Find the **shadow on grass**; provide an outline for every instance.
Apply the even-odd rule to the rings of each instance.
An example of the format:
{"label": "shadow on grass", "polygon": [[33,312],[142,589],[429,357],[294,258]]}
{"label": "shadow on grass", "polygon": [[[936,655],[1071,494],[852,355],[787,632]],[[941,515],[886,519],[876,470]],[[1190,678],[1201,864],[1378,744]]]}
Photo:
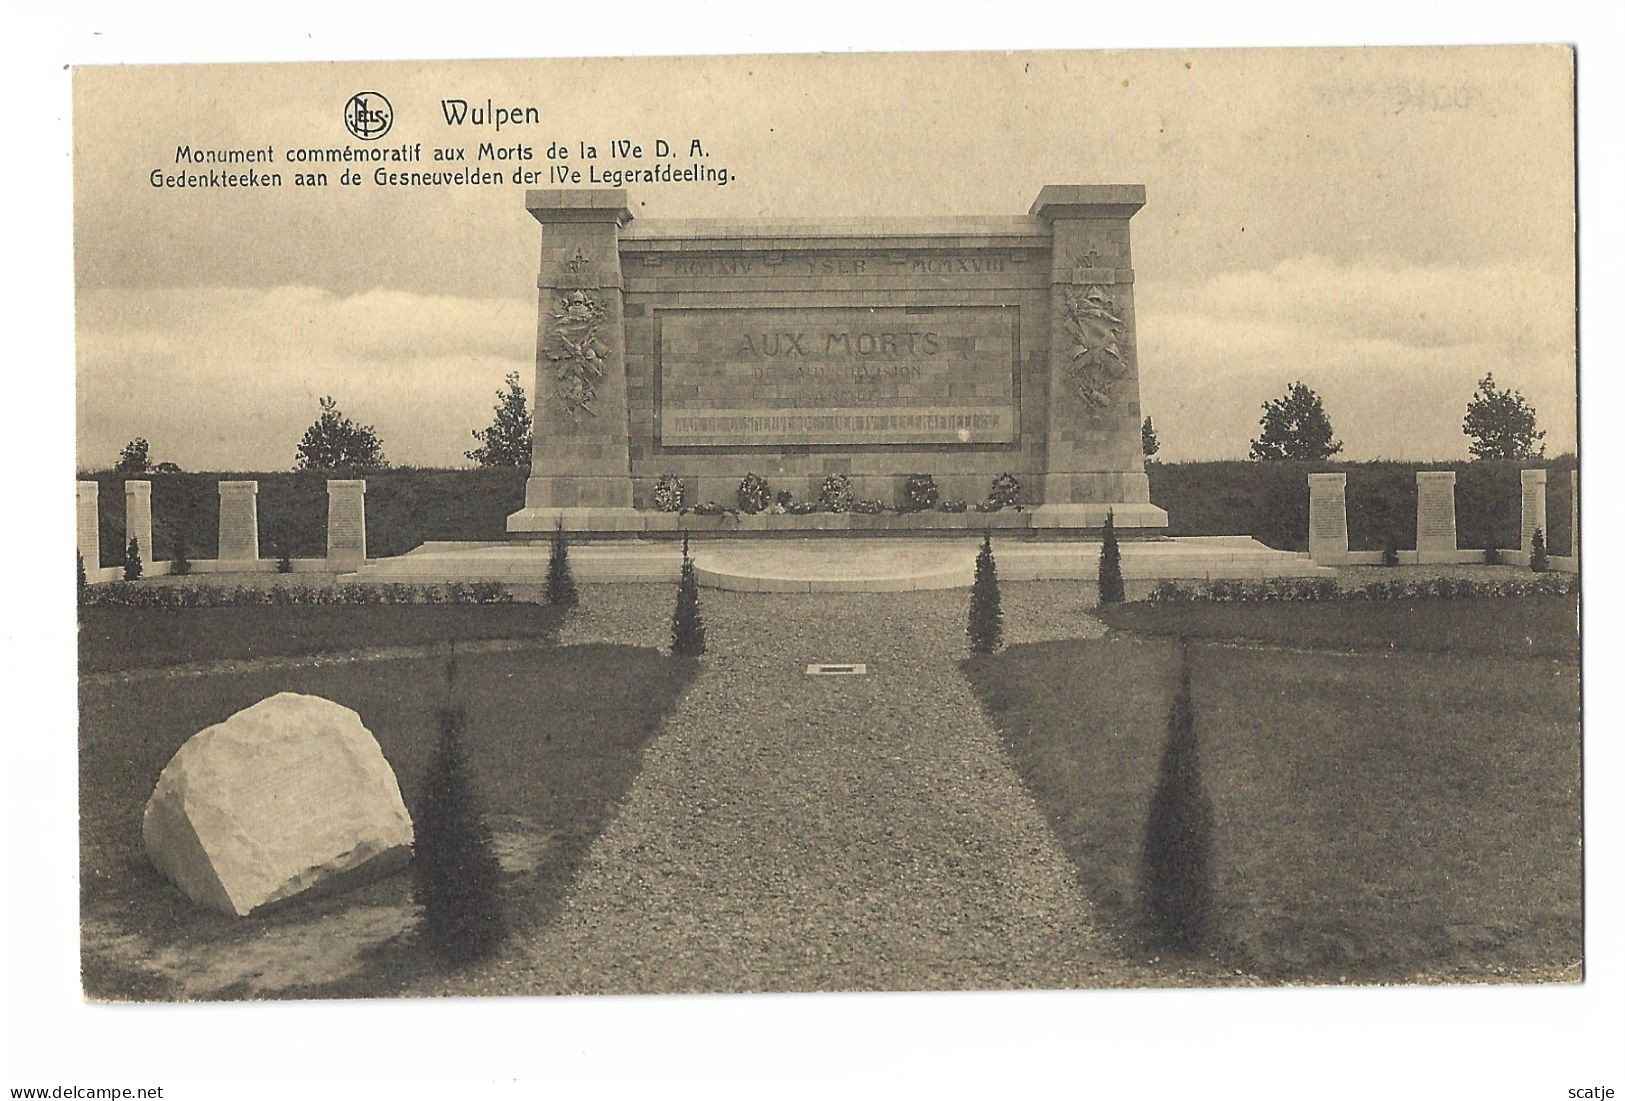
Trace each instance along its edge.
{"label": "shadow on grass", "polygon": [[[1218,935],[1207,947],[1216,961],[1277,981],[1484,981],[1577,976],[1581,950],[1580,887],[1579,667],[1575,662],[1488,654],[1303,652],[1193,645],[1193,695],[1204,782],[1213,801]],[[964,671],[1125,956],[1159,955],[1144,920],[1139,876],[1141,845],[1176,676],[1177,650],[1171,641],[1116,636],[1029,645],[964,662]]]}
{"label": "shadow on grass", "polygon": [[[409,873],[401,873],[335,898],[296,903],[251,919],[231,919],[193,905],[151,868],[141,844],[140,815],[163,766],[190,735],[279,690],[315,694],[353,708],[376,737],[411,808],[436,743],[434,711],[443,694],[442,657],[81,687],[80,759],[82,960],[85,992],[92,998],[367,997],[405,993],[439,967],[417,943]],[[641,766],[641,750],[694,675],[695,663],[637,647],[590,645],[483,655],[461,663],[458,692],[468,713],[467,744],[478,790],[503,852],[505,908],[515,937],[553,920],[586,851],[608,822]]]}

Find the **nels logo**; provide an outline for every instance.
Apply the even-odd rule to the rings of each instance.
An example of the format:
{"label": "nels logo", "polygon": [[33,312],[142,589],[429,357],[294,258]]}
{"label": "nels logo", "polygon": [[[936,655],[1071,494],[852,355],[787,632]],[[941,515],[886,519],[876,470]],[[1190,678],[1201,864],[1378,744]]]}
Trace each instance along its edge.
{"label": "nels logo", "polygon": [[356,138],[365,141],[377,140],[387,134],[393,124],[393,109],[388,99],[377,91],[366,91],[353,94],[345,104],[343,115],[346,128]]}

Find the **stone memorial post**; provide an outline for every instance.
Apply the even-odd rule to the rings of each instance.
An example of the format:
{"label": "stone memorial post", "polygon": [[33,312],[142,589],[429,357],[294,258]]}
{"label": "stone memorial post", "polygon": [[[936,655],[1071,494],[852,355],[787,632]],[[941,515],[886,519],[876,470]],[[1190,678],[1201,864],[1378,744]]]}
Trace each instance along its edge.
{"label": "stone memorial post", "polygon": [[1521,472],[1521,549],[1524,554],[1531,554],[1533,549],[1533,531],[1540,527],[1549,545],[1550,533],[1547,527],[1546,500],[1547,470],[1543,469],[1526,469]]}
{"label": "stone memorial post", "polygon": [[1143,461],[1129,222],[1146,201],[1143,185],[1050,185],[1043,187],[1030,212],[1051,226],[1049,353],[1046,460],[1039,519],[1063,519],[1089,505],[1101,523],[1109,507],[1121,524],[1163,526],[1167,517],[1149,504],[1149,485]]}
{"label": "stone memorial post", "polygon": [[365,479],[327,481],[328,507],[326,557],[330,565],[342,567],[358,567],[366,561],[365,506]]}
{"label": "stone memorial post", "polygon": [[152,534],[151,481],[131,480],[125,482],[125,539],[126,549],[131,538],[137,539],[139,551],[145,563],[151,564],[157,560],[153,545]]}
{"label": "stone memorial post", "polygon": [[1571,471],[1570,538],[1570,555],[1578,565],[1580,544],[1579,511],[1579,502],[1580,498],[1578,480],[1578,472],[1577,468]]}
{"label": "stone memorial post", "polygon": [[1346,473],[1319,473],[1308,475],[1310,497],[1309,512],[1309,547],[1311,560],[1324,565],[1345,565],[1349,559],[1349,548],[1346,507]]}
{"label": "stone memorial post", "polygon": [[1457,535],[1454,492],[1456,479],[1455,471],[1418,471],[1416,475],[1418,492],[1416,542],[1418,564],[1452,563],[1456,561]]}
{"label": "stone memorial post", "polygon": [[623,289],[618,230],[633,219],[624,190],[531,190],[526,192],[526,208],[543,227],[538,279],[539,303],[532,473],[526,484],[526,511],[543,510],[541,520],[561,509],[625,510],[629,515],[633,501],[629,461],[629,417],[625,368]]}
{"label": "stone memorial post", "polygon": [[218,561],[253,564],[259,560],[259,539],[257,521],[257,481],[222,481],[217,484],[220,498]]}
{"label": "stone memorial post", "polygon": [[97,482],[81,480],[76,483],[76,523],[78,551],[83,560],[85,570],[89,573],[100,569],[99,532],[99,486]]}

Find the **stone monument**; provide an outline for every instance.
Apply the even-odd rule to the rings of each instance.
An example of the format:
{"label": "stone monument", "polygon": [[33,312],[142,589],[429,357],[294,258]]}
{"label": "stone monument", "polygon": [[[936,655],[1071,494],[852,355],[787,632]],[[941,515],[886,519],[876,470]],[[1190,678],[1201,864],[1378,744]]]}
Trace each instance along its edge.
{"label": "stone monument", "polygon": [[87,571],[97,571],[101,565],[100,560],[99,485],[94,481],[80,480],[76,482],[76,532],[78,552]]}
{"label": "stone monument", "polygon": [[144,561],[150,564],[156,561],[156,553],[153,544],[152,506],[151,502],[152,482],[143,480],[129,480],[124,483],[125,497],[125,542],[127,547],[130,540],[134,538]]}
{"label": "stone monument", "polygon": [[1455,471],[1418,471],[1416,475],[1418,494],[1416,540],[1418,564],[1455,563],[1457,551],[1457,535],[1454,490],[1456,479]]}
{"label": "stone monument", "polygon": [[365,504],[366,483],[364,479],[331,479],[327,481],[328,501],[326,556],[330,564],[339,568],[353,568],[366,562]]}
{"label": "stone monument", "polygon": [[[1026,215],[832,221],[635,221],[624,190],[529,190],[526,208],[542,226],[533,462],[524,508],[508,518],[509,532],[672,530],[671,516],[656,512],[654,487],[663,476],[680,479],[689,504],[714,501],[732,509],[739,480],[753,472],[802,501],[815,501],[826,477],[844,474],[856,496],[898,505],[910,474],[931,474],[944,498],[980,502],[1002,472],[1019,478],[1023,505],[1019,527],[1096,529],[1110,509],[1120,529],[1165,527],[1166,512],[1150,504],[1140,441],[1139,379],[1129,224],[1146,199],[1141,185],[1045,186]],[[776,527],[829,526],[813,517],[787,516]],[[955,522],[977,527],[974,511]]]}
{"label": "stone monument", "polygon": [[220,481],[217,486],[220,500],[217,557],[221,562],[256,563],[259,558],[259,539],[257,521],[257,497],[258,483],[254,481]]}
{"label": "stone monument", "polygon": [[1346,501],[1346,473],[1318,473],[1308,475],[1310,496],[1309,511],[1309,549],[1311,560],[1322,565],[1343,565],[1349,561],[1349,546]]}
{"label": "stone monument", "polygon": [[1520,472],[1521,492],[1521,552],[1526,555],[1533,552],[1533,533],[1538,527],[1549,545],[1550,532],[1547,526],[1547,471],[1543,469],[1525,469]]}

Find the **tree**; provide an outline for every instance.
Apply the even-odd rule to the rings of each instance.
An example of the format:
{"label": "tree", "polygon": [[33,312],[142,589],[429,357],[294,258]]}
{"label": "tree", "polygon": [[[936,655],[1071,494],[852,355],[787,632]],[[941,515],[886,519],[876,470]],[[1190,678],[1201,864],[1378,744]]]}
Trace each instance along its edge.
{"label": "tree", "polygon": [[1487,373],[1467,405],[1462,430],[1470,439],[1469,451],[1473,459],[1506,459],[1523,460],[1544,456],[1544,432],[1536,429],[1536,412],[1518,391],[1496,389],[1492,373]]}
{"label": "tree", "polygon": [[88,584],[86,570],[82,552],[78,552],[76,556],[77,560],[77,590],[79,602],[83,602]]}
{"label": "tree", "polygon": [[556,527],[552,541],[545,588],[546,601],[551,605],[573,607],[578,604],[578,595],[568,559],[568,546],[561,519]]}
{"label": "tree", "polygon": [[128,542],[123,565],[124,581],[131,582],[141,579],[143,572],[143,563],[138,538],[132,537]]}
{"label": "tree", "polygon": [[1178,688],[1169,714],[1168,729],[1157,782],[1151,801],[1142,856],[1142,872],[1148,915],[1159,941],[1183,950],[1198,946],[1207,936],[1212,923],[1211,840],[1212,807],[1202,785],[1195,728],[1188,655],[1182,641]]}
{"label": "tree", "polygon": [[1145,416],[1141,429],[1142,437],[1142,448],[1143,456],[1148,459],[1154,457],[1160,449],[1160,444],[1150,416]]}
{"label": "tree", "polygon": [[970,648],[973,653],[990,654],[998,650],[1002,642],[1002,610],[996,564],[991,546],[990,533],[984,533],[984,541],[976,558],[967,629]]}
{"label": "tree", "polygon": [[700,611],[697,578],[689,551],[688,536],[685,531],[682,549],[682,560],[677,599],[671,623],[672,655],[697,657],[705,653],[705,628]]}
{"label": "tree", "polygon": [[1252,441],[1249,458],[1253,460],[1325,460],[1341,451],[1342,443],[1333,439],[1333,430],[1320,397],[1299,380],[1291,384],[1283,397],[1264,403],[1259,436]]}
{"label": "tree", "polygon": [[148,441],[144,438],[137,438],[128,442],[121,451],[115,469],[118,474],[138,474],[145,473],[150,469]]}
{"label": "tree", "polygon": [[[422,909],[424,934],[432,949],[455,964],[467,963],[491,955],[506,933],[501,900],[501,869],[474,787],[462,739],[467,720],[463,709],[450,702],[435,712],[439,728],[438,747],[423,781],[414,829],[413,858],[414,899]],[[454,676],[454,666],[448,664],[448,683]]]}
{"label": "tree", "polygon": [[1102,542],[1097,574],[1098,584],[1098,603],[1103,605],[1123,602],[1125,593],[1120,561],[1120,550],[1115,531],[1113,511],[1109,510],[1102,531]]}
{"label": "tree", "polygon": [[529,467],[532,455],[532,422],[518,372],[510,372],[505,377],[506,389],[497,391],[497,402],[493,411],[493,420],[489,428],[473,430],[472,434],[481,445],[465,453],[467,457],[476,461],[483,467]]}
{"label": "tree", "polygon": [[381,442],[372,426],[356,424],[337,410],[335,398],[324,396],[319,403],[322,411],[318,419],[307,429],[296,450],[295,470],[330,472],[342,470],[364,471],[382,469],[389,465],[384,455]]}

